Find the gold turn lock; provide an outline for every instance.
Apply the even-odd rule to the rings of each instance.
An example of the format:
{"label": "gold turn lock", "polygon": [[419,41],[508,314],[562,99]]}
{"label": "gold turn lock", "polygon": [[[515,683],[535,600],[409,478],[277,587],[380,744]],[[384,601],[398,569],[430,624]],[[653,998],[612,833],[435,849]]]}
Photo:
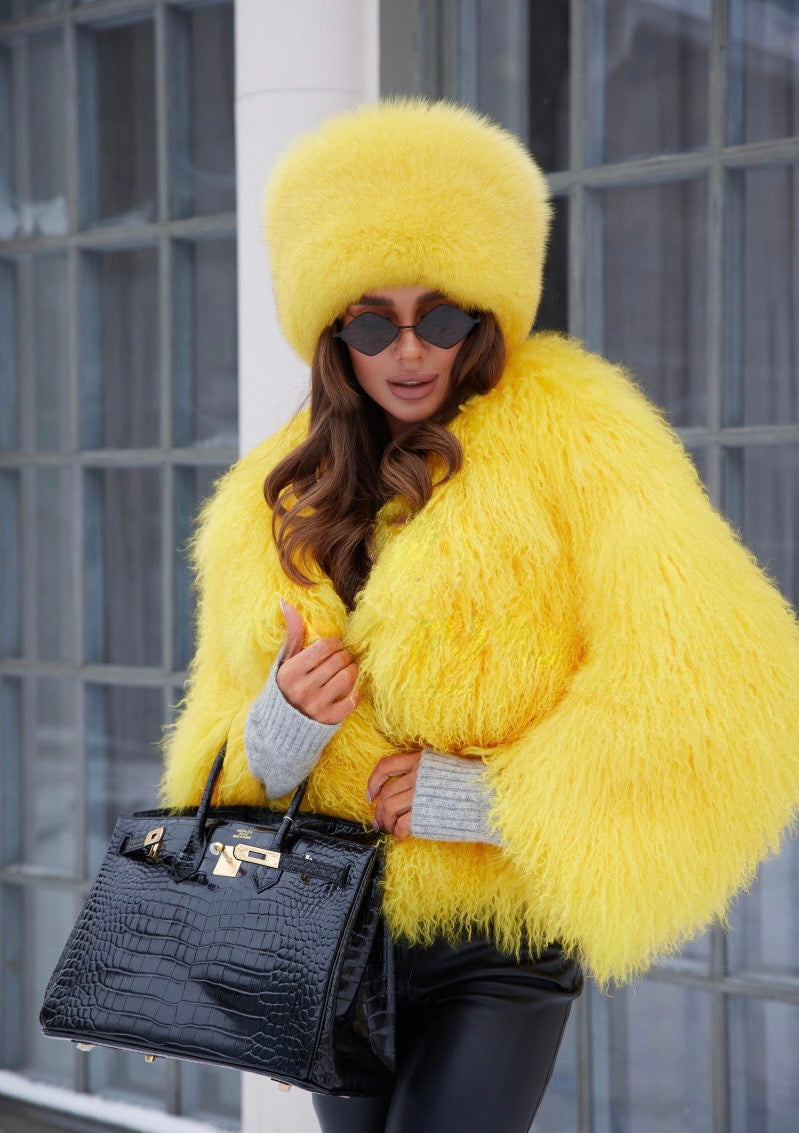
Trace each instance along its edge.
{"label": "gold turn lock", "polygon": [[280,865],[281,856],[279,852],[243,843],[238,843],[234,846],[224,844],[220,842],[214,842],[211,846],[211,852],[219,857],[213,872],[217,876],[225,876],[232,877],[237,875],[242,862],[246,862],[277,869]]}
{"label": "gold turn lock", "polygon": [[158,828],[153,829],[148,832],[144,839],[144,847],[150,847],[156,845],[160,842],[163,837],[165,828],[163,826]]}
{"label": "gold turn lock", "polygon": [[250,862],[273,868],[279,868],[281,857],[280,852],[238,842],[233,849],[233,855],[239,862]]}

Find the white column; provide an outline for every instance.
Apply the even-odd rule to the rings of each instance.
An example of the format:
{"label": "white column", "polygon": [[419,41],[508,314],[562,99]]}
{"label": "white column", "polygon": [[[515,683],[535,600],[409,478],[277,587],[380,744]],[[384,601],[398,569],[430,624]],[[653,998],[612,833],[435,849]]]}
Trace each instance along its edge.
{"label": "white column", "polygon": [[[294,136],[344,108],[377,98],[379,77],[379,0],[236,0],[236,140],[238,251],[240,450],[245,452],[285,421],[300,404],[307,388],[307,371],[283,340],[277,323],[261,226],[262,189],[275,160]],[[242,1133],[315,1133],[318,1129],[308,1094],[295,1088],[286,1094],[264,1077],[244,1074]]]}
{"label": "white column", "polygon": [[261,227],[261,205],[264,184],[276,158],[294,136],[335,113],[378,96],[379,38],[379,0],[236,0],[236,118],[238,249],[240,444],[243,453],[282,423],[303,399],[307,374],[282,337],[276,319]]}

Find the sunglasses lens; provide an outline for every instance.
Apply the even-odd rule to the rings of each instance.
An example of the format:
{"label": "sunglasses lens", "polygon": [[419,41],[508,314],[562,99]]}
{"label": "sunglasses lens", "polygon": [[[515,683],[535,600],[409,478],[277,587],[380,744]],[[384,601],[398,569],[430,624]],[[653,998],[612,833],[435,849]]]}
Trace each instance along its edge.
{"label": "sunglasses lens", "polygon": [[451,348],[465,338],[478,321],[461,309],[447,304],[441,304],[424,316],[416,326],[416,333],[431,344],[444,349]]}
{"label": "sunglasses lens", "polygon": [[386,348],[399,335],[399,330],[390,320],[370,312],[365,312],[354,319],[335,335],[340,338],[349,346],[361,353],[370,356],[374,356]]}

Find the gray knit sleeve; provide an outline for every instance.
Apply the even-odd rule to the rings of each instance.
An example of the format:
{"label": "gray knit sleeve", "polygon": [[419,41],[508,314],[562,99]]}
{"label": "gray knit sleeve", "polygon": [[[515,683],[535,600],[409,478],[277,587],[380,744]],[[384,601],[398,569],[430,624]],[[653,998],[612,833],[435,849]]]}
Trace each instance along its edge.
{"label": "gray knit sleeve", "polygon": [[411,815],[411,834],[416,837],[445,841],[478,841],[497,845],[501,844],[499,833],[490,827],[489,816],[493,801],[493,794],[487,782],[482,761],[444,754],[424,749],[420,761]]}
{"label": "gray knit sleeve", "polygon": [[324,748],[341,725],[317,722],[293,707],[284,697],[277,683],[277,671],[282,660],[282,653],[277,659],[260,693],[251,706],[245,723],[244,736],[246,755],[252,773],[263,782],[267,796],[273,799],[282,797],[295,789],[310,773],[316,765]]}

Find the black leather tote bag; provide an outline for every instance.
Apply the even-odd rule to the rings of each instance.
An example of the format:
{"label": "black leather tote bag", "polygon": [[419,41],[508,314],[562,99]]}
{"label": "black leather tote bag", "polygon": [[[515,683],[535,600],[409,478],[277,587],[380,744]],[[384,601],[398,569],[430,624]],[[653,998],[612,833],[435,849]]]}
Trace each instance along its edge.
{"label": "black leather tote bag", "polygon": [[305,785],[299,787],[286,814],[248,808],[212,808],[209,802],[224,759],[224,748],[211,768],[198,811],[147,811],[120,818],[95,882],[48,985],[39,1020],[45,1034],[75,1041],[83,1048],[96,1044],[235,1067],[319,1092],[362,1096],[391,1090],[394,1064],[394,953],[380,913],[381,854],[377,837],[356,824],[327,816],[299,813]]}

